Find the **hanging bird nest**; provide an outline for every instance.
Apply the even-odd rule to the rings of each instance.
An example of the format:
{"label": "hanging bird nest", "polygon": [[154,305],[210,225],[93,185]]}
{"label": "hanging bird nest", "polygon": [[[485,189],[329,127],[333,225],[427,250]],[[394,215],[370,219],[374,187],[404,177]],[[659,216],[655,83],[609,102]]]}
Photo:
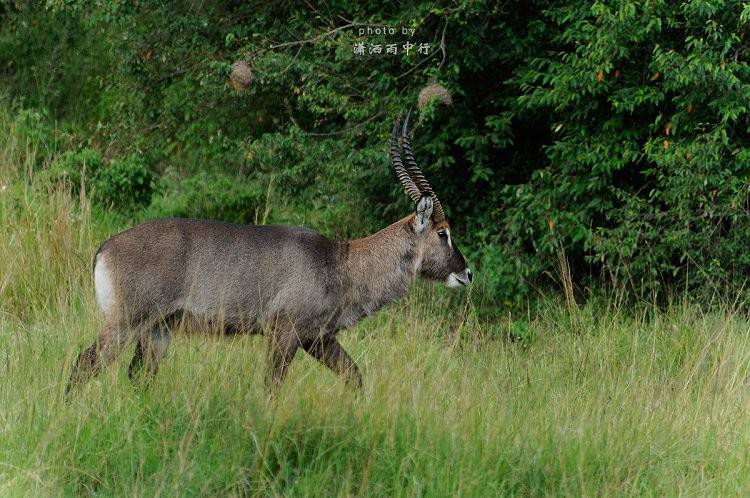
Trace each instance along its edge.
{"label": "hanging bird nest", "polygon": [[420,110],[423,110],[432,99],[437,99],[438,103],[447,106],[452,106],[452,98],[447,89],[438,83],[432,82],[421,90],[418,97],[418,106]]}
{"label": "hanging bird nest", "polygon": [[254,77],[250,67],[245,61],[238,61],[231,65],[230,82],[235,90],[240,91],[247,89],[252,82]]}

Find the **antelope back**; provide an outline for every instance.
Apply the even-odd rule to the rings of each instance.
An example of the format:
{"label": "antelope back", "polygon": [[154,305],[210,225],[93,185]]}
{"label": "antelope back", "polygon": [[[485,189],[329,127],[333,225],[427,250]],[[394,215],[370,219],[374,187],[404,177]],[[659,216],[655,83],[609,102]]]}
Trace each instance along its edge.
{"label": "antelope back", "polygon": [[202,220],[168,219],[148,222],[114,236],[101,246],[95,259],[95,277],[97,300],[106,316],[134,324],[170,315],[176,312],[185,312],[203,320],[221,320],[241,326],[252,327],[274,316],[293,316],[300,320],[326,313],[339,290],[336,275],[337,244],[308,229],[282,226],[246,226]]}

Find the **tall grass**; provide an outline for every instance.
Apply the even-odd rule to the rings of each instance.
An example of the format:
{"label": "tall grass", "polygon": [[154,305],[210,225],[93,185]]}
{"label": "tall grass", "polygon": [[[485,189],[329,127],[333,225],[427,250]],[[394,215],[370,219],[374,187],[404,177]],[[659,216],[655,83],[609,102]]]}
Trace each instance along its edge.
{"label": "tall grass", "polygon": [[224,340],[177,336],[151,388],[135,389],[124,376],[123,361],[83,388],[66,404],[61,395],[73,356],[96,336],[99,324],[93,300],[90,261],[98,241],[115,228],[92,214],[85,196],[73,200],[66,189],[38,183],[33,172],[46,166],[32,145],[8,132],[13,122],[0,117],[0,478],[0,496],[171,496],[175,495],[298,496],[379,495],[383,496],[610,495],[744,495],[750,487],[750,384],[750,323],[730,310],[705,314],[689,305],[641,316],[600,305],[550,304],[529,326],[529,340],[510,342],[498,331],[513,324],[465,322],[458,337],[451,333],[462,312],[429,286],[419,285],[404,303],[388,308],[342,337],[366,376],[362,394],[350,392],[338,378],[308,358],[299,354],[278,397],[269,401],[263,390],[264,347],[260,338],[240,337]]}

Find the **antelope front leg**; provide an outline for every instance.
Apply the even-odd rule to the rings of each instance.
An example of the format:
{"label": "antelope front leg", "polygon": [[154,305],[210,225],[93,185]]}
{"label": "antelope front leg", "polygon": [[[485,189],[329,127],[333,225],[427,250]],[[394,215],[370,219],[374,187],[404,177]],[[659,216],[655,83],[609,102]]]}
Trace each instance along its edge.
{"label": "antelope front leg", "polygon": [[269,336],[268,371],[266,382],[269,389],[272,393],[277,389],[283,380],[289,365],[293,359],[296,352],[300,345],[299,338],[294,334],[284,333],[278,334],[274,333]]}
{"label": "antelope front leg", "polygon": [[347,384],[357,389],[362,389],[362,378],[357,366],[353,360],[333,335],[318,338],[303,346],[306,352],[315,358],[333,371],[344,377]]}

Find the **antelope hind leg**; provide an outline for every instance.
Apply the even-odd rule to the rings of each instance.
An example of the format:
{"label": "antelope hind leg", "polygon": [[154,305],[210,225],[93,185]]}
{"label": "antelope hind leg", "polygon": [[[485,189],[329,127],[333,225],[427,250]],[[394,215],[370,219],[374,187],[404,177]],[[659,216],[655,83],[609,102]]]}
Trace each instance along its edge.
{"label": "antelope hind leg", "polygon": [[131,381],[135,383],[144,367],[146,367],[145,375],[143,378],[147,383],[151,381],[156,374],[158,370],[159,363],[164,356],[168,347],[170,340],[170,335],[168,329],[164,326],[158,326],[153,329],[142,333],[137,342],[134,356],[128,368],[128,375]]}
{"label": "antelope hind leg", "polygon": [[93,344],[79,354],[72,370],[70,378],[65,391],[66,397],[74,386],[84,383],[99,373],[103,367],[109,364],[116,359],[123,350],[129,345],[131,338],[131,334],[126,328],[111,324],[106,324],[99,336]]}

